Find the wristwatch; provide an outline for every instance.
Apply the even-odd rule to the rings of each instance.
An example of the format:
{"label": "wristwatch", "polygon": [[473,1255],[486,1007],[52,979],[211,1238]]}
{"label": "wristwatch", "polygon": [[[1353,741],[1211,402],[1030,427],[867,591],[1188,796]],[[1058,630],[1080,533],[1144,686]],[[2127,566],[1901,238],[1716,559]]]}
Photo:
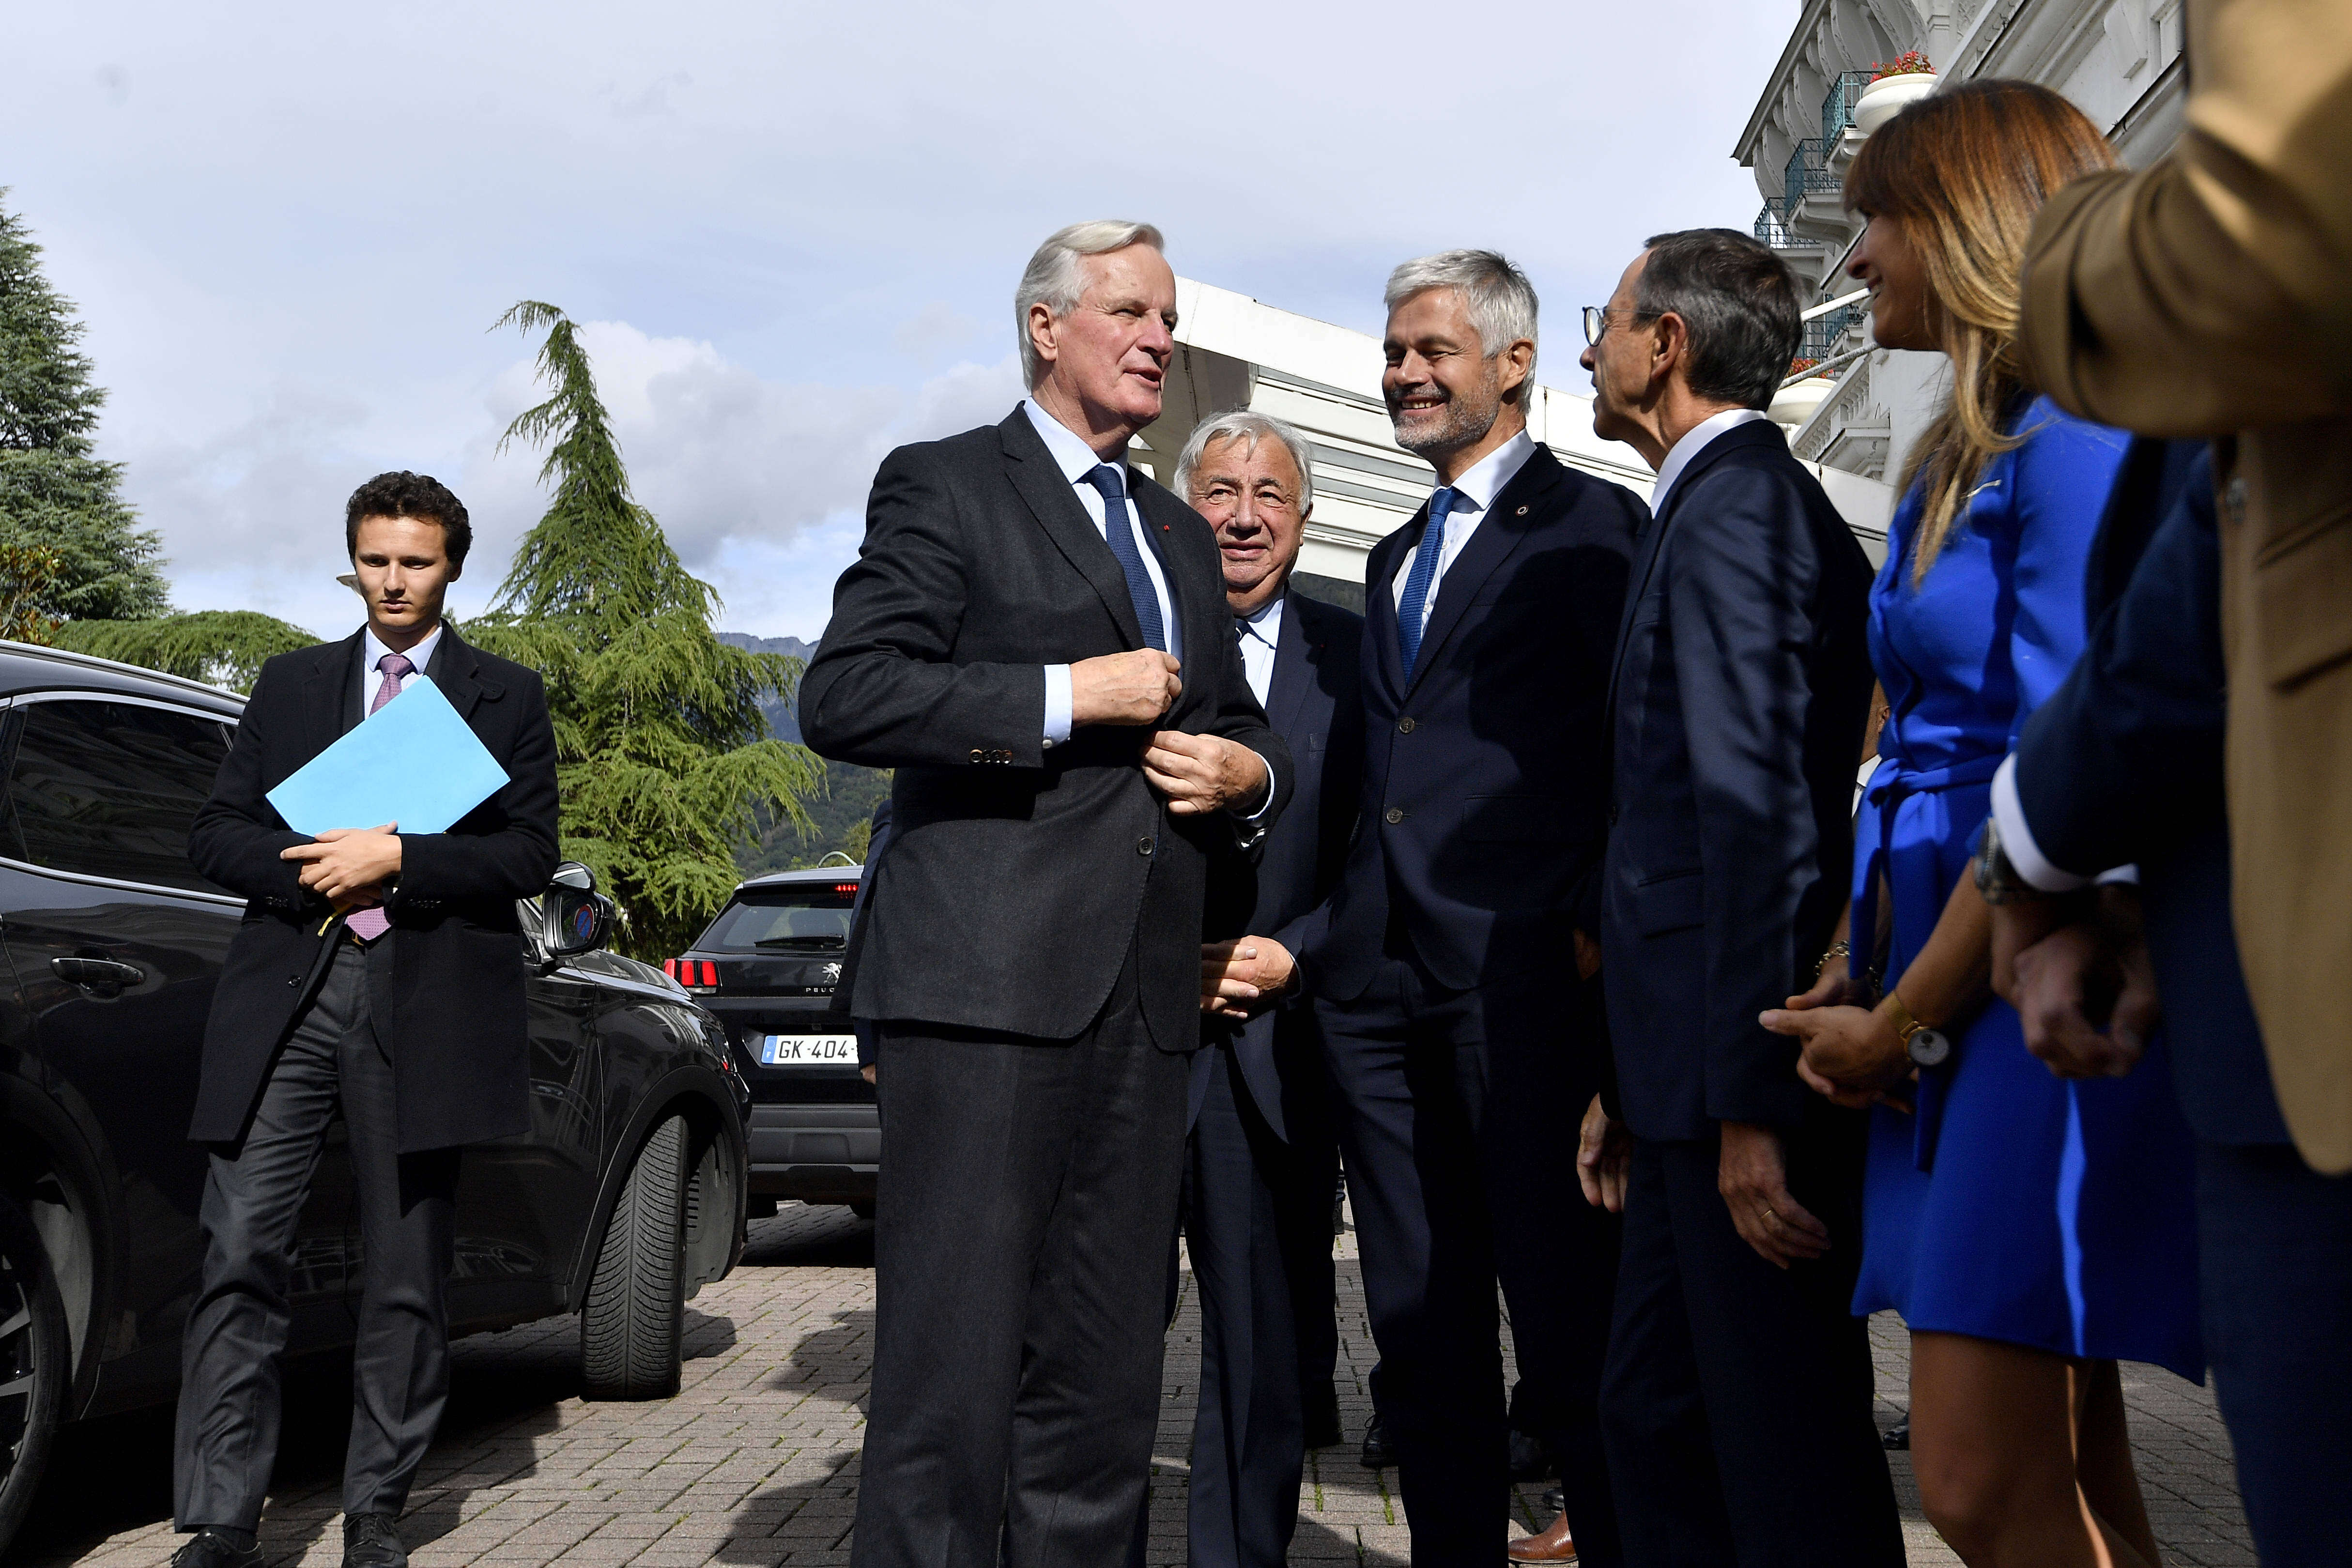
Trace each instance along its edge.
{"label": "wristwatch", "polygon": [[1889,992],[1885,998],[1892,1022],[1910,1060],[1919,1068],[1933,1068],[1942,1065],[1951,1057],[1950,1038],[1941,1031],[1925,1025],[1914,1016],[1896,993]]}
{"label": "wristwatch", "polygon": [[1984,824],[1979,850],[1972,861],[1973,879],[1983,901],[1991,906],[2044,899],[2051,895],[2025,880],[2000,847],[1996,819],[1989,816]]}

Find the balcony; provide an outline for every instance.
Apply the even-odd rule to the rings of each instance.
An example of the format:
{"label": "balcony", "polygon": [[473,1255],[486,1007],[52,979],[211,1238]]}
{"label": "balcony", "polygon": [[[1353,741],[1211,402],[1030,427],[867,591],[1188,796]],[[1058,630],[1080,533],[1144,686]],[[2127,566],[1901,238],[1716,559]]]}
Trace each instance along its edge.
{"label": "balcony", "polygon": [[1826,144],[1817,137],[1799,141],[1787,161],[1780,210],[1783,223],[1801,239],[1814,243],[1843,237],[1847,226],[1839,198],[1843,184],[1840,174],[1826,164]]}
{"label": "balcony", "polygon": [[1774,203],[1767,202],[1757,216],[1753,227],[1754,237],[1778,251],[1819,251],[1819,240],[1799,236],[1790,231]]}
{"label": "balcony", "polygon": [[1839,345],[1850,331],[1861,321],[1864,312],[1860,305],[1850,305],[1804,322],[1801,357],[1819,361],[1830,359],[1839,352]]}
{"label": "balcony", "polygon": [[1823,145],[1833,155],[1845,132],[1854,124],[1853,105],[1874,77],[1871,71],[1848,70],[1834,78],[1822,103],[1822,119]]}

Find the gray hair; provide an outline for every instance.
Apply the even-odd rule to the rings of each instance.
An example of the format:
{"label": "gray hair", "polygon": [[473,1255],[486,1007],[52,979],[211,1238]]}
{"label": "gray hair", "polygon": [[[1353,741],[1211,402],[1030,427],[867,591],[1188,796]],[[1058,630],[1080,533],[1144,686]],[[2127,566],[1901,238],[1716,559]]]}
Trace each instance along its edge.
{"label": "gray hair", "polygon": [[1049,236],[1033,255],[1024,270],[1015,295],[1016,331],[1026,386],[1034,390],[1045,374],[1045,364],[1036,357],[1027,323],[1031,308],[1042,302],[1057,317],[1076,307],[1084,289],[1079,258],[1112,252],[1139,243],[1164,253],[1162,232],[1150,224],[1114,220],[1091,220],[1069,225]]}
{"label": "gray hair", "polygon": [[1780,257],[1749,233],[1710,227],[1654,236],[1644,244],[1648,258],[1635,289],[1636,317],[1649,321],[1672,312],[1684,321],[1687,335],[1686,377],[1690,392],[1702,398],[1748,408],[1768,409],[1802,342],[1800,294],[1794,277]]}
{"label": "gray hair", "polygon": [[1227,439],[1244,440],[1252,452],[1259,440],[1271,437],[1286,447],[1301,476],[1297,509],[1303,518],[1312,507],[1314,489],[1312,462],[1306,438],[1293,427],[1266,415],[1243,410],[1232,410],[1211,416],[1194,427],[1177,459],[1171,489],[1189,503],[1192,474],[1212,442]]}
{"label": "gray hair", "polygon": [[[1384,305],[1391,310],[1415,295],[1435,289],[1454,289],[1462,294],[1472,324],[1479,336],[1483,357],[1490,359],[1518,339],[1538,342],[1538,298],[1525,274],[1498,252],[1481,249],[1454,249],[1406,261],[1391,271],[1384,295]],[[1522,407],[1530,404],[1535,384],[1535,363],[1531,356],[1527,379],[1518,395]]]}

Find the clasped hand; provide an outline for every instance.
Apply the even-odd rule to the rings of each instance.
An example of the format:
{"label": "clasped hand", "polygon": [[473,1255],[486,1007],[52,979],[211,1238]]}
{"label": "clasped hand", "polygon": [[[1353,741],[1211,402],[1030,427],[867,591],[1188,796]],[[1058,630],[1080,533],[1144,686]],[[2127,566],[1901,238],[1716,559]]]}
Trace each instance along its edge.
{"label": "clasped hand", "polygon": [[1796,1071],[1808,1086],[1842,1107],[1861,1110],[1883,1100],[1900,1104],[1892,1095],[1910,1074],[1910,1061],[1893,1026],[1869,1005],[1867,991],[1850,977],[1844,958],[1828,963],[1813,988],[1787,999],[1786,1008],[1761,1012],[1759,1022],[1767,1029],[1797,1038],[1801,1047]]}
{"label": "clasped hand", "polygon": [[1283,945],[1265,937],[1247,936],[1231,941],[1202,945],[1202,1012],[1227,1019],[1244,1020],[1289,990],[1297,978],[1296,961]]}
{"label": "clasped hand", "polygon": [[385,882],[401,871],[402,843],[394,822],[372,828],[327,830],[310,843],[289,847],[279,853],[282,860],[299,863],[300,886],[328,900],[340,911],[381,903]]}
{"label": "clasped hand", "polygon": [[1201,815],[1232,807],[1252,805],[1263,798],[1269,783],[1265,765],[1255,752],[1222,737],[1163,730],[1154,732],[1142,758],[1145,779],[1167,798],[1171,816]]}
{"label": "clasped hand", "polygon": [[2125,1076],[2137,1064],[2160,1017],[2161,1005],[2143,933],[2137,891],[2128,884],[2116,884],[2079,895],[2006,903],[1993,910],[1993,981],[1996,991],[2018,1010],[2027,1048],[2062,1079]]}

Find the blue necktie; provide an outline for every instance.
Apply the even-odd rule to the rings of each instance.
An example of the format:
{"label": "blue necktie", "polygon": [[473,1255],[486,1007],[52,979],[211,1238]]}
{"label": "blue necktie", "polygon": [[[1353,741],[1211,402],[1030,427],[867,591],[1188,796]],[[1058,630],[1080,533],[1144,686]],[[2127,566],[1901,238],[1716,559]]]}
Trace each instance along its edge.
{"label": "blue necktie", "polygon": [[1444,547],[1444,522],[1456,497],[1451,487],[1441,487],[1433,492],[1429,506],[1429,516],[1412,566],[1399,606],[1399,643],[1404,676],[1411,679],[1423,636],[1427,601]]}
{"label": "blue necktie", "polygon": [[1129,520],[1121,472],[1117,467],[1105,463],[1091,469],[1084,478],[1102,493],[1105,505],[1105,536],[1125,575],[1130,597],[1146,646],[1166,651],[1167,643],[1159,600],[1142,558],[1141,552]]}

